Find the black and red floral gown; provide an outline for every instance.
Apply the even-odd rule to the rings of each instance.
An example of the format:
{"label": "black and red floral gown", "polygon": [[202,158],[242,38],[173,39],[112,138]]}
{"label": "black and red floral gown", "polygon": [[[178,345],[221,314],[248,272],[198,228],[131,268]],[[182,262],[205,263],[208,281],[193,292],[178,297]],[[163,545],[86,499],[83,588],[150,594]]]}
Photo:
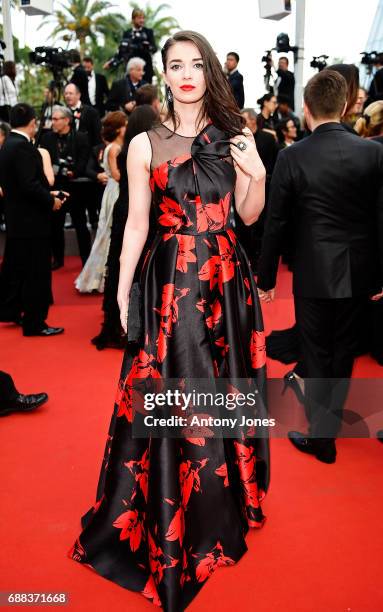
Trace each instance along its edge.
{"label": "black and red floral gown", "polygon": [[68,555],[77,561],[90,566],[101,575],[130,590],[137,591],[168,612],[178,612],[185,609],[217,567],[235,564],[247,550],[244,537],[249,527],[261,527],[265,519],[259,504],[268,487],[269,475],[268,441],[264,438],[223,439],[132,438],[132,379],[147,377],[162,378],[250,377],[264,383],[266,358],[262,319],[254,278],[246,256],[230,226],[229,220],[236,178],[227,134],[208,124],[196,138],[181,137],[162,125],[148,133],[152,148],[151,184],[154,210],[158,230],[145,261],[141,277],[145,308],[144,339],[135,356],[126,351],[104,457],[95,504],[82,519],[83,530]]}

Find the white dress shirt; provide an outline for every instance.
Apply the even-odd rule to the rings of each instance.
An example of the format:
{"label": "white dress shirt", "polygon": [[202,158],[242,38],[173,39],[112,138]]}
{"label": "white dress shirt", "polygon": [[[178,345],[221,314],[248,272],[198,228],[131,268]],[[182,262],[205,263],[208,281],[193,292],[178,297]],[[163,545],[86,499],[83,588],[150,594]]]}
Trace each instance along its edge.
{"label": "white dress shirt", "polygon": [[88,88],[89,98],[92,106],[96,106],[96,76],[94,71],[92,70],[91,74],[88,77]]}

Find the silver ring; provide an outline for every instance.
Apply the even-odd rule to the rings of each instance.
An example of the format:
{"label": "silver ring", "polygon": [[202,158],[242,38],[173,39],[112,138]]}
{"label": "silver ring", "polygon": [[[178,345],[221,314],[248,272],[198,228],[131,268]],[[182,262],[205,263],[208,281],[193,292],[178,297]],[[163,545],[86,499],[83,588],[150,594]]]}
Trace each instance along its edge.
{"label": "silver ring", "polygon": [[238,141],[240,142],[236,143],[237,148],[241,150],[241,151],[245,151],[247,147],[247,143],[246,143],[243,141]]}

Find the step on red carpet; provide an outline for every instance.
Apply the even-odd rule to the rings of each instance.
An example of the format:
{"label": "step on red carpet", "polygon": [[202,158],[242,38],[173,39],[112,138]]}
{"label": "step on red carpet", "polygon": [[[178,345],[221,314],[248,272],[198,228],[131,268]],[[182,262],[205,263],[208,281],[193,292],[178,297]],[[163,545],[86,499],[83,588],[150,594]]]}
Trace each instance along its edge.
{"label": "step on red carpet", "polygon": [[[118,350],[97,351],[89,341],[98,332],[101,319],[101,296],[78,296],[72,284],[79,270],[77,258],[68,258],[65,268],[54,273],[55,304],[50,311],[49,324],[65,326],[65,334],[52,338],[23,338],[17,326],[1,324],[0,368],[11,372],[21,392],[49,392],[49,402],[35,413],[0,418],[2,503],[0,527],[0,591],[68,593],[70,602],[63,609],[85,611],[141,612],[158,610],[141,595],[129,592],[67,558],[67,552],[80,530],[80,516],[94,503],[97,480],[116,389],[122,356]],[[263,506],[268,518],[263,530],[250,532],[247,538],[249,551],[236,566],[220,569],[211,577],[188,609],[192,612],[283,612],[376,612],[383,609],[382,569],[383,549],[383,445],[375,440],[338,440],[338,462],[328,466],[297,452],[287,440],[273,439],[271,443],[272,465],[271,487]],[[288,327],[293,323],[293,307],[290,288],[290,275],[283,269],[279,278],[280,298],[263,308],[267,332]],[[383,369],[369,358],[363,356],[356,364],[354,376],[382,377]],[[269,376],[280,377],[286,372],[287,366],[269,361]],[[46,606],[29,606],[33,609],[42,609]]]}

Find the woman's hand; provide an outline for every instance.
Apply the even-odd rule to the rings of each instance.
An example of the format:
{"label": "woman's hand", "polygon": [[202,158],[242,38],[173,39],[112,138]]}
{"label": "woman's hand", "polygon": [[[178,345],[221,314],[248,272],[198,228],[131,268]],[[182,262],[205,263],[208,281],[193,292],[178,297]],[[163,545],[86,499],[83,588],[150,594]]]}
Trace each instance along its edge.
{"label": "woman's hand", "polygon": [[[253,135],[248,127],[242,130],[244,136],[236,136],[230,140],[231,144],[231,154],[235,163],[236,163],[243,172],[252,178],[259,180],[265,178],[266,172],[257,150]],[[243,150],[239,149],[237,145],[242,142],[246,146]]]}
{"label": "woman's hand", "polygon": [[117,299],[120,311],[120,320],[122,328],[125,334],[127,334],[127,321],[129,302],[129,298],[125,297],[118,296]]}

